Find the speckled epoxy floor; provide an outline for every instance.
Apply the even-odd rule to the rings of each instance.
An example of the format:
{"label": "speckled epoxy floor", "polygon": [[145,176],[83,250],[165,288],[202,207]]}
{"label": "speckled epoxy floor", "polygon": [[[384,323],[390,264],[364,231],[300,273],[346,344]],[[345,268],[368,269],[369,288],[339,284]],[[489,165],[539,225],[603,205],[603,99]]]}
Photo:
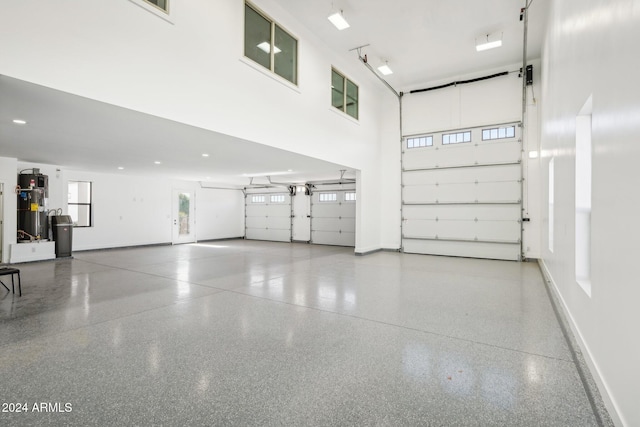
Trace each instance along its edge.
{"label": "speckled epoxy floor", "polygon": [[[358,258],[349,248],[236,240],[196,244],[74,253],[75,259],[17,265],[22,271],[23,298],[0,291],[0,394],[4,409],[28,408],[27,413],[0,412],[1,425],[271,425],[592,426],[597,422],[549,300],[537,264],[437,257],[381,252]],[[33,411],[41,403],[48,404],[45,411]]]}

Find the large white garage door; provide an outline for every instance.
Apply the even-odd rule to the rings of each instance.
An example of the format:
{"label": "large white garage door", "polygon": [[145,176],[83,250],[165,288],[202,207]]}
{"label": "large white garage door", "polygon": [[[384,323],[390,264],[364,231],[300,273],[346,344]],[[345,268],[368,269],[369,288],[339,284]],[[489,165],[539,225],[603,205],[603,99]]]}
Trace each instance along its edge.
{"label": "large white garage door", "polygon": [[291,197],[288,192],[276,193],[255,193],[247,192],[245,200],[245,239],[291,242]]}
{"label": "large white garage door", "polygon": [[494,259],[519,260],[521,256],[521,143],[519,122],[499,125],[464,129],[407,137],[403,139],[402,205],[403,213],[402,247],[404,252]]}
{"label": "large white garage door", "polygon": [[346,188],[342,186],[335,188],[323,186],[314,190],[311,200],[311,242],[315,244],[320,244],[355,247],[355,227],[356,197],[355,186],[352,188]]}

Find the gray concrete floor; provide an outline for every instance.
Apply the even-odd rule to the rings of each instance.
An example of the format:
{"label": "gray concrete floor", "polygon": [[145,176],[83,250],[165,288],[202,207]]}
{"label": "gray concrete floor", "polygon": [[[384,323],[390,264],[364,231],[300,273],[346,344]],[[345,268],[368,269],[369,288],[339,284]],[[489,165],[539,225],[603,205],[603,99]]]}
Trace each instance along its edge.
{"label": "gray concrete floor", "polygon": [[[384,252],[357,258],[349,248],[236,240],[186,245],[77,252],[74,259],[16,265],[22,271],[23,297],[0,291],[0,425],[276,425],[591,426],[597,422],[549,300],[537,264],[424,256]],[[27,409],[26,413],[6,412],[17,408]]]}

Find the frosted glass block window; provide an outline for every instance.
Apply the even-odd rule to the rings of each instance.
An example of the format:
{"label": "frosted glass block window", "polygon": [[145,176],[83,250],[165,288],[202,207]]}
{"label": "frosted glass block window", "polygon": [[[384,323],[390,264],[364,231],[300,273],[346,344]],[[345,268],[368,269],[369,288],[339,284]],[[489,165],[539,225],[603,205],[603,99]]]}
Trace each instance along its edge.
{"label": "frosted glass block window", "polygon": [[270,202],[273,203],[285,203],[286,198],[285,195],[281,194],[276,194],[278,195],[271,195],[270,198]]}
{"label": "frosted glass block window", "polygon": [[337,193],[319,193],[319,201],[322,202],[336,202],[337,200]]}
{"label": "frosted glass block window", "polygon": [[356,193],[354,192],[345,192],[344,195],[344,200],[346,201],[355,202],[356,200]]}
{"label": "frosted glass block window", "polygon": [[92,183],[83,181],[68,181],[68,198],[67,211],[73,221],[75,227],[92,227]]}
{"label": "frosted glass block window", "polygon": [[265,195],[253,195],[251,199],[251,202],[254,203],[265,203],[266,199]]}
{"label": "frosted glass block window", "polygon": [[433,136],[423,136],[421,137],[407,138],[407,148],[416,148],[433,146]]}

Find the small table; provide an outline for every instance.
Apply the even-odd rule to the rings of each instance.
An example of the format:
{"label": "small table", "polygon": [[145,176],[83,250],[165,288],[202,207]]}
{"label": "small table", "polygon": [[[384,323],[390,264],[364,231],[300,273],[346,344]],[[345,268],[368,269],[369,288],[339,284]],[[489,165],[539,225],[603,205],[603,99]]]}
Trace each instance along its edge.
{"label": "small table", "polygon": [[[11,275],[12,285],[12,291],[15,295],[15,287],[14,276],[17,275],[18,277],[19,296],[21,296],[21,285],[20,270],[15,268],[11,268],[5,267],[4,268],[0,268],[0,276]],[[3,286],[9,291],[9,289],[0,279],[0,283]]]}

